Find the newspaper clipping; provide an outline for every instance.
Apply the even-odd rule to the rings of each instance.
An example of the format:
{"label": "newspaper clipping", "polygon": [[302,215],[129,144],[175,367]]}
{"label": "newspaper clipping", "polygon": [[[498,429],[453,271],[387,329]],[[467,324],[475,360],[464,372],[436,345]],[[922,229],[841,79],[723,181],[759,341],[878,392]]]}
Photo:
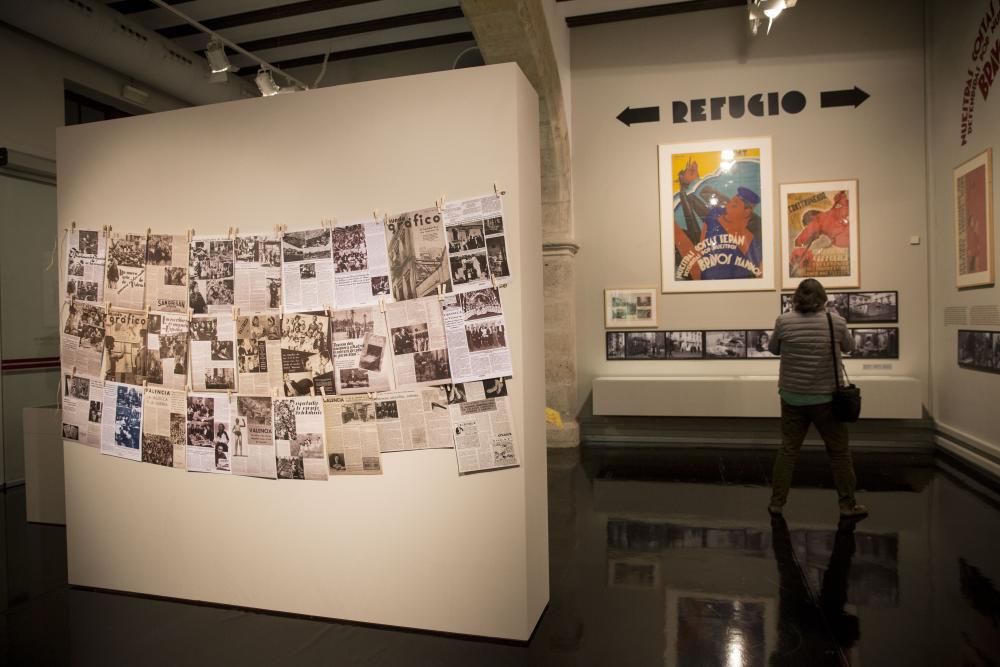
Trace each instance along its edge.
{"label": "newspaper clipping", "polygon": [[393,363],[397,388],[401,388],[447,384],[451,382],[451,373],[441,305],[437,297],[428,297],[386,305],[386,319],[393,356]]}
{"label": "newspaper clipping", "polygon": [[504,233],[502,198],[496,194],[447,203],[444,209],[444,219],[448,244],[449,268],[455,293],[491,286],[494,278],[498,284],[509,281],[510,271]]}
{"label": "newspaper clipping", "polygon": [[285,396],[308,396],[324,393],[335,394],[334,373],[329,334],[329,318],[324,315],[309,313],[297,313],[293,315],[286,315],[281,324],[280,360],[281,359],[282,384]]}
{"label": "newspaper clipping", "polygon": [[444,302],[444,321],[452,378],[455,384],[496,377],[509,376],[513,373],[510,351],[507,346],[505,324],[499,291],[496,287],[447,296]]}
{"label": "newspaper clipping", "polygon": [[231,401],[230,396],[206,393],[188,393],[187,398],[186,451],[187,471],[231,474],[230,452],[231,410]]}
{"label": "newspaper clipping", "polygon": [[221,313],[214,315],[193,317],[190,322],[191,378],[191,386],[197,391],[236,391],[235,374],[236,368],[234,350],[234,323],[231,313]]}
{"label": "newspaper clipping", "polygon": [[143,405],[143,388],[110,381],[104,383],[104,396],[102,410],[101,453],[137,461],[141,459],[140,438],[141,434]]}
{"label": "newspaper clipping", "polygon": [[450,292],[452,288],[448,266],[442,213],[436,207],[406,213],[388,218],[385,224],[388,247],[388,256],[391,270],[392,294],[397,302],[437,294],[440,286],[445,292]]}
{"label": "newspaper clipping", "polygon": [[456,400],[449,406],[457,461],[460,474],[519,466],[513,438],[513,425],[507,390],[507,378],[496,378],[480,382],[466,382],[463,386],[464,398]]}
{"label": "newspaper clipping", "polygon": [[102,366],[105,334],[105,309],[79,301],[70,303],[61,339],[61,361],[64,368],[75,369],[75,373],[96,377],[100,375]]}
{"label": "newspaper clipping", "polygon": [[334,273],[331,242],[331,230],[324,228],[284,233],[282,237],[282,249],[283,257],[282,274],[283,304],[285,312],[301,312],[321,310],[334,301]]}
{"label": "newspaper clipping", "polygon": [[149,364],[147,378],[148,383],[178,389],[186,387],[188,375],[187,369],[189,325],[186,314],[168,313],[150,313],[147,322],[147,343],[149,350]]}
{"label": "newspaper clipping", "polygon": [[413,390],[389,392],[377,396],[375,401],[376,421],[378,428],[380,449],[382,453],[437,448],[450,448],[454,446],[448,407],[448,392],[442,387],[428,387]]}
{"label": "newspaper clipping", "polygon": [[147,236],[134,234],[113,235],[110,240],[106,267],[105,300],[113,306],[123,308],[138,310],[144,308],[146,247]]}
{"label": "newspaper clipping", "polygon": [[153,464],[180,469],[185,469],[185,454],[186,438],[185,421],[186,399],[184,390],[154,387],[147,387],[144,392],[142,424],[142,445],[141,461]]}
{"label": "newspaper clipping", "polygon": [[104,380],[137,385],[141,385],[145,380],[152,360],[147,339],[147,314],[143,311],[130,311],[111,308],[107,311],[102,372]]}
{"label": "newspaper clipping", "polygon": [[272,387],[282,386],[281,343],[281,334],[280,319],[277,313],[259,312],[237,318],[236,330],[238,383],[241,391],[250,394],[269,394]]}
{"label": "newspaper clipping", "polygon": [[367,306],[332,311],[332,321],[336,390],[337,394],[352,394],[392,390],[392,369],[387,347],[387,336],[384,319],[378,306]]}
{"label": "newspaper clipping", "polygon": [[70,374],[63,374],[64,381],[62,407],[62,438],[80,443],[92,447],[99,447],[101,443],[102,415],[102,407],[104,399],[104,381]]}
{"label": "newspaper clipping", "polygon": [[188,246],[186,237],[182,235],[167,235],[153,234],[148,237],[146,256],[146,284],[145,303],[150,309],[163,312],[186,313],[188,308],[187,299]]}
{"label": "newspaper clipping", "polygon": [[321,397],[296,397],[273,400],[273,417],[277,473],[279,479],[327,480],[328,476],[328,468],[326,457],[324,411]]}
{"label": "newspaper clipping", "polygon": [[277,238],[257,235],[235,237],[235,260],[236,284],[235,305],[248,312],[277,311],[281,306],[281,242]]}
{"label": "newspaper clipping", "polygon": [[375,405],[374,401],[338,396],[324,398],[325,429],[329,475],[355,474],[360,475],[382,474],[381,459]]}
{"label": "newspaper clipping", "polygon": [[104,232],[77,229],[73,229],[68,234],[66,298],[70,300],[77,300],[89,302],[102,302],[104,298],[104,286],[106,263],[106,237]]}
{"label": "newspaper clipping", "polygon": [[236,399],[236,414],[233,424],[233,441],[231,455],[232,474],[273,479],[277,477],[272,414],[272,398],[268,396],[254,396],[238,395]]}
{"label": "newspaper clipping", "polygon": [[196,314],[205,314],[223,311],[231,311],[234,304],[234,241],[226,236],[194,236],[189,245],[189,308]]}
{"label": "newspaper clipping", "polygon": [[391,294],[384,226],[380,220],[335,227],[333,231],[333,256],[335,272],[335,294],[338,307],[371,305],[391,298]]}

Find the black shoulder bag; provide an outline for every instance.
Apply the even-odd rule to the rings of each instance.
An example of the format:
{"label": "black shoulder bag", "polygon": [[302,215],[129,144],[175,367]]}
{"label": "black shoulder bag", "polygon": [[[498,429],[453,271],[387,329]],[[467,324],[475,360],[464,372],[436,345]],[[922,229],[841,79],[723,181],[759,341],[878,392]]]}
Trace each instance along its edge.
{"label": "black shoulder bag", "polygon": [[[858,421],[861,410],[861,396],[860,389],[849,381],[846,370],[842,363],[838,364],[836,352],[836,338],[834,332],[831,313],[827,312],[827,316],[830,334],[832,363],[835,379],[836,388],[832,396],[832,409],[835,417],[838,421],[852,423]],[[839,369],[843,371],[847,384],[841,386]]]}

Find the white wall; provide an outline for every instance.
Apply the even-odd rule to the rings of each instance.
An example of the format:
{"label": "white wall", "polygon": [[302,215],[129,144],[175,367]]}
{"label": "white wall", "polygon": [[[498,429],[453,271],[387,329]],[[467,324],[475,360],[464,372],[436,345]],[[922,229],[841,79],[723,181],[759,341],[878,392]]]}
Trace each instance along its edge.
{"label": "white wall", "polygon": [[[1000,302],[1000,286],[961,290],[955,287],[955,256],[953,168],[989,147],[993,147],[994,261],[1000,260],[1000,238],[996,208],[1000,201],[1000,179],[997,175],[1000,150],[1000,84],[995,83],[987,101],[977,92],[972,133],[963,147],[961,139],[962,101],[969,70],[974,68],[971,50],[989,2],[952,2],[948,0],[931,0],[928,5],[928,68],[930,79],[929,111],[930,181],[930,219],[932,246],[930,280],[932,284],[930,318],[931,325],[935,415],[939,425],[971,444],[978,445],[995,458],[1000,456],[1000,421],[996,410],[1000,393],[1000,375],[961,369],[957,367],[957,332],[959,328],[979,328],[1000,330],[1000,326],[978,327],[948,326],[944,324],[944,309],[950,306],[997,306]],[[999,30],[988,39],[991,47],[1000,36]]]}
{"label": "white wall", "polygon": [[[926,200],[925,195],[923,19],[919,3],[903,0],[873,3],[860,0],[838,2],[803,2],[782,16],[769,37],[749,38],[744,7],[573,29],[572,38],[574,212],[581,250],[577,259],[579,401],[584,402],[597,375],[686,375],[777,374],[777,361],[605,362],[602,291],[609,286],[660,286],[660,244],[657,144],[756,136],[772,136],[775,202],[780,183],[857,178],[860,190],[861,289],[900,291],[900,360],[891,362],[891,373],[928,381]],[[659,329],[770,328],[780,308],[778,292],[660,295]],[[807,94],[809,107],[799,114],[672,125],[671,101],[795,89]],[[872,96],[858,109],[819,109],[820,92],[857,86]],[[626,127],[615,118],[626,106],[661,106],[661,122]],[[863,374],[860,360],[847,364],[852,374]],[[919,235],[925,243],[911,247],[910,235]]]}

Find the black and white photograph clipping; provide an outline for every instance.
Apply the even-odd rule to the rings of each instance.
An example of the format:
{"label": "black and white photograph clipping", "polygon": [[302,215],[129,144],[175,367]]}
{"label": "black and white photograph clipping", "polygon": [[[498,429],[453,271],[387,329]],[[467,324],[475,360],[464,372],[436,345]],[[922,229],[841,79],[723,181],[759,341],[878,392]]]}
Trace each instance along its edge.
{"label": "black and white photograph clipping", "polygon": [[891,323],[898,322],[898,291],[884,291],[882,292],[857,292],[848,294],[848,316],[847,321],[851,323]]}
{"label": "black and white photograph clipping", "polygon": [[236,346],[238,385],[241,393],[269,395],[273,387],[282,387],[281,319],[277,312],[262,311],[239,316],[236,321]]}
{"label": "black and white photograph clipping", "polygon": [[154,360],[148,345],[147,334],[147,314],[143,311],[133,311],[111,308],[106,314],[102,376],[108,381],[139,385],[146,381],[149,369]]}
{"label": "black and white photograph clipping", "polygon": [[622,360],[626,359],[626,339],[625,332],[606,332],[605,336],[606,340],[606,360]]}
{"label": "black and white photograph clipping", "polygon": [[325,428],[322,397],[304,397],[282,398],[273,400],[273,417],[277,474],[277,479],[313,480],[322,481],[328,480],[328,464],[326,459]]}
{"label": "black and white photograph clipping", "polygon": [[328,471],[330,476],[341,475],[382,475],[381,454],[379,443],[379,428],[376,422],[375,401],[358,397],[324,397],[324,410]]}
{"label": "black and white photograph clipping", "polygon": [[181,389],[186,387],[188,379],[188,347],[189,327],[187,315],[175,313],[150,313],[147,322],[147,343],[149,350],[149,362],[147,376],[149,384]]}
{"label": "black and white photograph clipping", "polygon": [[192,237],[189,247],[189,307],[195,315],[231,311],[235,301],[234,241],[225,235],[204,235]]}
{"label": "black and white photograph clipping", "polygon": [[416,389],[391,392],[376,395],[375,400],[375,413],[379,431],[380,448],[383,453],[438,448],[452,448],[454,444],[448,407],[448,396],[445,387],[425,387]]}
{"label": "black and white photograph clipping", "polygon": [[63,368],[71,371],[75,368],[75,373],[92,377],[100,377],[103,359],[105,331],[105,309],[85,302],[75,301],[69,304],[61,336],[60,345],[61,361]]}
{"label": "black and white photograph clipping", "polygon": [[96,303],[104,301],[104,285],[106,266],[106,235],[104,231],[78,229],[74,228],[68,233],[66,267],[66,299]]}
{"label": "black and white photograph clipping", "polygon": [[636,332],[628,331],[626,335],[626,360],[649,360],[664,359],[666,353],[665,332],[659,331],[650,331]]}
{"label": "black and white photograph clipping", "polygon": [[186,436],[186,396],[185,391],[158,387],[146,387],[143,397],[141,461],[148,463],[178,469],[185,470]]}
{"label": "black and white photograph clipping", "polygon": [[102,418],[104,395],[104,381],[102,380],[64,373],[63,378],[62,405],[62,439],[75,441],[90,447],[98,448],[101,444]]}
{"label": "black and white photograph clipping", "polygon": [[484,288],[492,285],[494,280],[501,285],[510,279],[510,270],[504,231],[502,198],[494,193],[486,196],[446,202],[443,210],[449,257],[449,268],[454,291],[460,292]]}
{"label": "black and white photograph clipping", "polygon": [[705,331],[706,359],[742,359],[747,358],[746,330],[717,330],[715,331]]}
{"label": "black and white photograph clipping", "polygon": [[335,393],[334,369],[329,332],[330,328],[329,319],[325,314],[309,313],[286,314],[281,324],[281,361],[283,396],[316,396]]}
{"label": "black and white photograph clipping", "polygon": [[380,220],[369,220],[333,228],[333,257],[335,273],[335,303],[338,308],[372,305],[392,300],[384,223]]}
{"label": "black and white photograph clipping", "polygon": [[214,315],[204,315],[191,317],[190,324],[189,344],[190,350],[191,385],[196,392],[214,391],[225,392],[236,391],[235,330],[234,321],[231,312],[221,312]]}
{"label": "black and white photograph clipping", "polygon": [[[512,415],[506,391],[498,391],[496,381],[500,380],[504,388],[509,377],[465,383],[466,401],[451,405],[450,410],[459,474],[463,474],[516,466],[519,464],[514,439]],[[487,386],[491,395],[487,397]]]}
{"label": "black and white photograph clipping", "polygon": [[385,322],[378,306],[353,307],[332,311],[333,347],[335,366],[336,394],[352,394],[387,391],[394,388],[392,361],[387,345],[388,339]]}
{"label": "black and white photograph clipping", "polygon": [[133,234],[115,235],[110,238],[106,265],[105,300],[114,307],[139,310],[145,307],[145,291],[146,235]]}
{"label": "black and white photograph clipping", "polygon": [[100,452],[105,454],[136,461],[141,460],[141,440],[143,405],[143,388],[109,381],[104,383],[104,396],[102,414],[102,430]]}
{"label": "black and white photograph clipping", "polygon": [[185,235],[171,235],[151,234],[148,238],[146,252],[146,284],[145,303],[149,309],[160,312],[187,313],[188,307],[187,275],[188,271],[188,241]]}
{"label": "black and white photograph clipping", "polygon": [[282,263],[281,258],[281,242],[278,238],[264,235],[237,235],[234,240],[235,272],[235,304],[241,311],[248,312],[279,311],[282,305],[281,296]]}
{"label": "black and white photograph clipping", "polygon": [[500,290],[496,288],[487,288],[448,296],[444,299],[444,320],[450,368],[453,382],[458,383],[512,375],[512,363],[506,337],[506,326],[501,303]]}
{"label": "black and white photograph clipping", "polygon": [[767,329],[755,329],[747,331],[747,358],[766,358],[775,359],[779,356],[771,354],[768,348],[771,339],[773,335],[773,330]]}
{"label": "black and white photograph clipping", "polygon": [[854,358],[896,359],[899,355],[899,328],[855,328],[850,330],[854,338],[854,349],[849,356]]}
{"label": "black and white photograph clipping", "polygon": [[232,420],[232,406],[231,397],[227,394],[218,394],[193,392],[187,394],[187,418],[186,463],[188,471],[222,474],[231,474]]}
{"label": "black and white photograph clipping", "polygon": [[402,389],[451,383],[451,372],[441,304],[436,296],[410,300],[386,305],[385,315],[397,388]]}
{"label": "black and white photograph clipping", "polygon": [[236,411],[232,426],[232,437],[230,448],[231,474],[272,479],[277,477],[274,439],[272,398],[268,396],[253,396],[241,394],[235,397]]}
{"label": "black and white photograph clipping", "polygon": [[283,307],[286,312],[298,312],[317,311],[325,309],[327,304],[335,302],[334,271],[332,256],[331,230],[327,228],[317,228],[302,231],[286,232],[282,235],[282,289]]}
{"label": "black and white photograph clipping", "polygon": [[446,293],[452,291],[443,221],[443,213],[435,207],[409,212],[387,218],[385,225],[392,295],[397,302],[437,294],[440,286]]}
{"label": "black and white photograph clipping", "polygon": [[664,331],[664,359],[674,359],[678,360],[691,359],[701,359],[704,355],[704,339],[702,331],[679,331]]}

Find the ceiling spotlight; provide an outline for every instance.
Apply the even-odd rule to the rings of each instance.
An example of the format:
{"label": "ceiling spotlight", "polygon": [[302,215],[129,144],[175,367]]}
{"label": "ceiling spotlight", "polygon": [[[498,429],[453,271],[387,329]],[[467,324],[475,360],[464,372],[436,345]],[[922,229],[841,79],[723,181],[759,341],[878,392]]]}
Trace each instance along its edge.
{"label": "ceiling spotlight", "polygon": [[234,69],[230,62],[225,50],[225,46],[221,40],[217,39],[212,39],[208,44],[206,50],[206,56],[209,62],[212,74],[219,74],[228,72]]}
{"label": "ceiling spotlight", "polygon": [[761,23],[766,19],[767,21],[767,28],[766,32],[769,33],[774,21],[785,10],[796,6],[798,0],[747,0],[749,17],[751,25],[752,34],[757,35]]}
{"label": "ceiling spotlight", "polygon": [[274,80],[270,70],[261,68],[255,78],[255,82],[262,96],[267,97],[276,95],[282,90]]}

